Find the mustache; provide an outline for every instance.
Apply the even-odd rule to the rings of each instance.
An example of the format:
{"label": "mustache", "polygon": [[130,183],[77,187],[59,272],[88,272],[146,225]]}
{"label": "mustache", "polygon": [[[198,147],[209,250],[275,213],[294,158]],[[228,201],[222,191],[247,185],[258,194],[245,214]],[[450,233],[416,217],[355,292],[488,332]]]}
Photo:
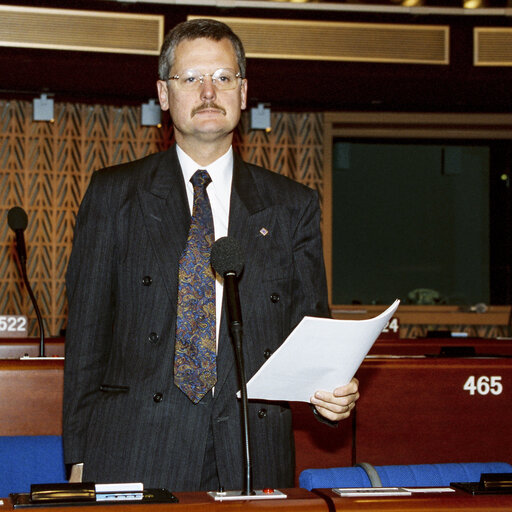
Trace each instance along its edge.
{"label": "mustache", "polygon": [[214,102],[204,102],[199,106],[197,107],[192,110],[191,117],[192,117],[198,113],[199,111],[207,109],[213,109],[218,110],[224,115],[226,115],[226,110],[222,107]]}

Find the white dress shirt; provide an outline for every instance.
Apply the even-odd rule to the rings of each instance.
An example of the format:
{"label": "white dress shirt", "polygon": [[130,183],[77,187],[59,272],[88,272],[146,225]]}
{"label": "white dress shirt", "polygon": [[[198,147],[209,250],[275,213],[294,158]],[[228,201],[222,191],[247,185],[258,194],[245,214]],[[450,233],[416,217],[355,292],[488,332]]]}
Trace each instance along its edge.
{"label": "white dress shirt", "polygon": [[[233,151],[231,147],[225,154],[211,164],[206,167],[198,164],[191,158],[178,146],[176,146],[178,157],[185,181],[188,200],[191,214],[193,209],[193,187],[190,179],[198,169],[206,169],[213,181],[207,187],[207,191],[211,206],[214,225],[214,236],[216,240],[228,234],[230,199],[233,171]],[[218,346],[222,307],[223,287],[223,279],[216,275],[216,338]]]}

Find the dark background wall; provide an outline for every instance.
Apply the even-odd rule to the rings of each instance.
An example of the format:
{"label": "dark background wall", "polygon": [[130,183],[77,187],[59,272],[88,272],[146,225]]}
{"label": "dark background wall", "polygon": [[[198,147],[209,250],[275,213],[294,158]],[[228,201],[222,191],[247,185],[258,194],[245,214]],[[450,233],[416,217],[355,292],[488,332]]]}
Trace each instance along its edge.
{"label": "dark background wall", "polygon": [[[29,275],[43,304],[43,310],[50,332],[55,335],[65,326],[66,313],[64,275],[70,248],[75,213],[92,171],[105,165],[139,157],[165,147],[172,134],[166,118],[162,129],[140,127],[140,103],[155,97],[157,56],[1,47],[0,57],[0,213],[19,203],[27,209],[31,220],[27,233],[29,242]],[[463,115],[471,113],[509,113],[512,106],[512,66],[477,67],[473,65],[473,27],[478,26],[511,27],[512,19],[501,10],[486,10],[486,15],[438,9],[426,14],[424,10],[388,9],[340,9],[340,4],[320,8],[279,6],[264,9],[261,2],[245,2],[243,7],[235,0],[230,7],[85,0],[19,1],[0,4],[37,7],[164,15],[166,31],[189,15],[371,23],[404,24],[415,26],[440,24],[450,26],[450,64],[442,65],[248,58],[249,108],[263,101],[272,107],[273,131],[269,134],[250,129],[247,113],[243,118],[238,143],[244,157],[316,188],[322,197],[331,193],[324,185],[325,154],[324,113],[369,112],[445,112]],[[509,137],[492,150],[489,188],[490,300],[497,304],[512,303],[510,180],[512,155]],[[1,222],[0,265],[3,269],[0,281],[0,312],[7,314],[29,313],[33,332],[35,319],[15,266],[12,233]],[[47,91],[56,102],[56,119],[54,124],[32,122],[31,116],[32,98]],[[343,269],[345,262],[333,260],[333,266]],[[373,215],[371,204],[367,204],[368,218]],[[351,296],[340,296],[336,300],[358,299]],[[506,176],[496,187],[490,182]]]}
{"label": "dark background wall", "polygon": [[[248,63],[249,97],[252,107],[259,101],[270,102],[274,109],[311,111],[364,110],[507,112],[512,108],[512,67],[477,67],[473,65],[473,26],[511,27],[512,18],[503,14],[505,9],[485,9],[486,15],[475,14],[476,10],[411,9],[363,10],[336,10],[341,4],[323,4],[323,9],[303,8],[301,3],[296,9],[282,7],[260,8],[264,2],[253,2],[258,8],[187,5],[85,0],[17,1],[2,4],[164,15],[166,31],[189,15],[266,18],[289,20],[306,20],[425,25],[445,24],[450,26],[450,64],[446,66],[434,65],[314,61],[251,58]],[[155,96],[155,87],[157,57],[102,53],[43,50],[5,47],[0,53],[0,94],[5,97],[45,90],[52,92],[61,101],[121,103],[139,102]]]}

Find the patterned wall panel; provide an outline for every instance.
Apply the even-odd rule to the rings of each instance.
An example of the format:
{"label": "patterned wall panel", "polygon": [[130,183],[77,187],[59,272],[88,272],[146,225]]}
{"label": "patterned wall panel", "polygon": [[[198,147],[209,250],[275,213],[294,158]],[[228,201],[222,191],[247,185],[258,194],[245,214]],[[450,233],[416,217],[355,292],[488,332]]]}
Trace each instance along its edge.
{"label": "patterned wall panel", "polygon": [[[7,211],[14,206],[22,206],[28,214],[29,222],[26,233],[28,255],[27,272],[43,316],[47,336],[57,336],[66,325],[65,272],[71,248],[75,215],[93,171],[106,166],[139,158],[168,147],[172,137],[172,129],[167,122],[162,128],[140,126],[140,108],[61,103],[55,103],[54,123],[34,122],[32,118],[32,103],[25,101],[0,101],[0,314],[26,314],[29,318],[29,334],[37,335],[36,317],[17,267],[14,234],[7,226]],[[250,130],[249,114],[244,112],[236,140],[237,149],[246,160],[262,165],[307,184],[322,193],[322,172],[323,114],[272,113],[272,129],[270,133]]]}

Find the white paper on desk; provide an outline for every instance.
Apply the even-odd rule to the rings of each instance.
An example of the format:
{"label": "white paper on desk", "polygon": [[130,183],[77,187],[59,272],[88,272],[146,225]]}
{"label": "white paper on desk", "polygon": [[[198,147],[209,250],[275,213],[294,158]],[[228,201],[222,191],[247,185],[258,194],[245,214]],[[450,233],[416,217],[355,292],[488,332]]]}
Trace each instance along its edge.
{"label": "white paper on desk", "polygon": [[265,363],[247,384],[248,398],[278,401],[296,401],[309,402],[316,390],[333,391],[336,387],[349,383],[377,338],[399,306],[398,298],[392,305],[377,317],[363,320],[343,320],[309,317],[305,317],[290,334],[284,342]]}

